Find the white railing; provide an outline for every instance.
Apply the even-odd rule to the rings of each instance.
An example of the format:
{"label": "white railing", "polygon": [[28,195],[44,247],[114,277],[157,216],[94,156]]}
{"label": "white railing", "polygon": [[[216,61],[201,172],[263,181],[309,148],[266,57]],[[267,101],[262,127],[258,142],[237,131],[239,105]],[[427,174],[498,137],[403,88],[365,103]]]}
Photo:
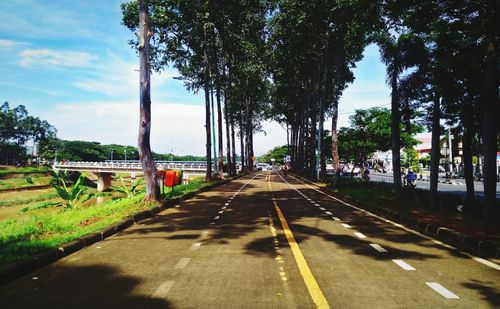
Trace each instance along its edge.
{"label": "white railing", "polygon": [[[53,169],[60,170],[71,170],[75,171],[82,170],[89,170],[99,172],[142,172],[142,165],[137,162],[92,162],[70,161],[62,161],[53,163]],[[194,163],[182,162],[173,162],[171,163],[156,163],[156,168],[159,170],[173,169],[187,171],[195,171],[199,172],[206,171],[206,164],[198,162]]]}

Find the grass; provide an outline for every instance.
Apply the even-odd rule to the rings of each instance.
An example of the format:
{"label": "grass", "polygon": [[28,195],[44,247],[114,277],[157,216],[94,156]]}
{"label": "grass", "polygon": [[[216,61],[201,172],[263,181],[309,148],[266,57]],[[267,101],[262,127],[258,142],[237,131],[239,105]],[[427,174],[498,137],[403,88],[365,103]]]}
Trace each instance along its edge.
{"label": "grass", "polygon": [[[153,207],[155,203],[143,203],[144,193],[140,193],[130,198],[121,198],[105,202],[101,204],[64,209],[53,209],[53,211],[37,211],[32,213],[28,212],[23,216],[11,218],[0,222],[0,270],[8,263],[28,258],[35,254],[51,248],[55,248],[89,233],[99,231],[114,223],[118,222],[143,210]],[[196,190],[207,185],[202,178],[195,178],[189,184],[177,186],[172,194],[165,197],[172,198]],[[44,201],[30,208],[39,209],[52,206]]]}
{"label": "grass", "polygon": [[179,185],[172,188],[165,187],[165,193],[163,194],[164,198],[172,198],[184,195],[185,194],[196,190],[210,184],[204,181],[204,177],[195,177],[197,178],[192,178],[188,184]]}
{"label": "grass", "polygon": [[22,208],[22,209],[17,212],[20,214],[25,213],[31,211],[48,208],[49,207],[57,206],[61,206],[62,204],[61,202],[55,201],[43,201],[31,206]]}
{"label": "grass", "polygon": [[7,207],[19,205],[23,204],[27,204],[35,202],[43,201],[59,197],[57,193],[43,193],[45,194],[40,194],[33,196],[29,196],[25,198],[14,199],[6,200],[0,200],[0,207]]}
{"label": "grass", "polygon": [[48,173],[52,170],[48,167],[22,167],[4,166],[0,166],[0,179],[8,175],[21,174]]}
{"label": "grass", "polygon": [[[427,222],[450,228],[463,233],[479,237],[483,237],[499,239],[500,235],[500,229],[497,225],[492,227],[483,225],[482,220],[482,205],[478,204],[473,206],[467,213],[462,213],[457,210],[457,206],[465,203],[461,198],[451,194],[440,193],[438,197],[439,201],[439,208],[430,209],[428,205],[429,192],[425,190],[403,188],[398,195],[391,183],[387,184],[371,182],[362,182],[360,179],[340,178],[333,190],[341,194],[350,196],[362,202],[394,210],[414,217]],[[494,215],[500,218],[500,210]]]}
{"label": "grass", "polygon": [[0,265],[4,265],[11,262],[27,258],[43,250],[56,247],[89,233],[97,231],[149,207],[154,204],[144,204],[142,201],[144,195],[139,195],[129,199],[122,199],[110,201],[106,203],[95,206],[84,208],[61,209],[60,211],[48,212],[41,213],[28,217],[13,218],[0,222]]}
{"label": "grass", "polygon": [[14,178],[4,179],[0,180],[0,191],[9,189],[20,188],[21,188],[44,185],[48,185],[52,177],[48,176],[44,176],[42,177],[30,177]]}

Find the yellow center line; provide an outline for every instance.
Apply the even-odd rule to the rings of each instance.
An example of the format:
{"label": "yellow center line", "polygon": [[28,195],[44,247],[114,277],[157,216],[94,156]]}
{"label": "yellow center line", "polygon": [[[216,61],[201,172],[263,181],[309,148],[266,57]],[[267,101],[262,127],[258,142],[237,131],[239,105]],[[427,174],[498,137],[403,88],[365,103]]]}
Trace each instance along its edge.
{"label": "yellow center line", "polygon": [[[302,253],[298,244],[295,239],[283,214],[274,197],[272,197],[273,202],[284,231],[284,233],[287,239],[294,256],[300,272],[308,290],[311,297],[317,308],[325,309],[330,307],[324,295],[312,273],[303,254]],[[269,190],[272,192],[271,182],[269,176],[268,181]]]}

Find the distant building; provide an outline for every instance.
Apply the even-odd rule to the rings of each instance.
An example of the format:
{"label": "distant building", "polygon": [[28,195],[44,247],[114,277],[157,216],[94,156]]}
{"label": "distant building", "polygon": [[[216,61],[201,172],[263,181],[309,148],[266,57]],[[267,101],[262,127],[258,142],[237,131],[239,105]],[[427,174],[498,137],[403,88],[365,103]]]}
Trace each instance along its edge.
{"label": "distant building", "polygon": [[415,150],[417,151],[417,158],[420,159],[425,158],[430,156],[431,150],[432,141],[432,136],[428,133],[424,134],[421,134],[417,135],[416,139],[421,142],[421,143],[415,146]]}

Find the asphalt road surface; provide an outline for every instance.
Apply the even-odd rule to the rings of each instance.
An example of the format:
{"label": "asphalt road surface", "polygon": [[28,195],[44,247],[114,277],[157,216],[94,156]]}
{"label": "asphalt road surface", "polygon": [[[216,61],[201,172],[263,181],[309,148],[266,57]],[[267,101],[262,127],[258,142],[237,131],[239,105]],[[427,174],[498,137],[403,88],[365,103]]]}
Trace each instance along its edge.
{"label": "asphalt road surface", "polygon": [[498,261],[483,260],[461,252],[415,232],[344,203],[290,176],[283,178],[274,172],[266,171],[244,177],[184,202],[178,207],[168,209],[119,233],[0,288],[1,308],[496,308],[500,307],[500,269]]}

